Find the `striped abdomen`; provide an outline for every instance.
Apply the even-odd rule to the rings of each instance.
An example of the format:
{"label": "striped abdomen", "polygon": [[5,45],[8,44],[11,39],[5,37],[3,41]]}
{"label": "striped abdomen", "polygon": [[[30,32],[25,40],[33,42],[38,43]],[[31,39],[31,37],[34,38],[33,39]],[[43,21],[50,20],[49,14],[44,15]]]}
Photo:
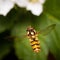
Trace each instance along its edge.
{"label": "striped abdomen", "polygon": [[30,39],[30,43],[34,52],[39,52],[40,50],[40,43],[37,37],[36,38],[32,38]]}

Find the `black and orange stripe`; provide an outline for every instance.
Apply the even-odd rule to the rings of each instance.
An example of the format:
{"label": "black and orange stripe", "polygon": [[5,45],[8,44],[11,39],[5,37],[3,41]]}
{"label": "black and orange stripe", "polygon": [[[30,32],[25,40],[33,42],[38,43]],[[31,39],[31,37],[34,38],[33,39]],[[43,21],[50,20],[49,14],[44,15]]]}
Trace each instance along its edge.
{"label": "black and orange stripe", "polygon": [[30,45],[31,45],[33,50],[35,51],[33,52],[39,52],[40,50],[40,44],[39,40],[36,40],[36,36],[35,38],[30,39]]}

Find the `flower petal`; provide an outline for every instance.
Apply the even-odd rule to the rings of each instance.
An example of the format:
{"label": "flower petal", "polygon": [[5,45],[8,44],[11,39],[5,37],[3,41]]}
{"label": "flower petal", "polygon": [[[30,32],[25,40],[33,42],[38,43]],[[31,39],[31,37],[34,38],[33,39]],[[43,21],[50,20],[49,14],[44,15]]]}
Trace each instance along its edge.
{"label": "flower petal", "polygon": [[9,11],[13,8],[14,4],[11,0],[0,0],[0,15],[2,15],[6,16]]}
{"label": "flower petal", "polygon": [[38,16],[42,13],[43,9],[43,6],[39,3],[33,4],[29,3],[31,4],[28,4],[26,9],[31,11],[32,13],[33,14]]}
{"label": "flower petal", "polygon": [[28,0],[15,0],[15,3],[20,7],[25,7],[27,3]]}
{"label": "flower petal", "polygon": [[39,0],[40,3],[43,4],[45,3],[45,0]]}

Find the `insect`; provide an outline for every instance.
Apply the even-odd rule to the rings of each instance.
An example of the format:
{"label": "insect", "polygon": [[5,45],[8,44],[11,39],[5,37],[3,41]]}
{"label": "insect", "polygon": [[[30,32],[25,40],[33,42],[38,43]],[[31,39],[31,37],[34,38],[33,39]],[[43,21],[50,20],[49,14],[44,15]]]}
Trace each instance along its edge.
{"label": "insect", "polygon": [[39,33],[42,34],[46,35],[47,34],[52,30],[53,30],[56,24],[53,24],[47,27],[47,28],[40,31],[41,32],[36,32],[36,31],[33,27],[29,26],[26,31],[27,31],[27,35],[29,39],[30,43],[31,46],[34,52],[38,53],[41,49],[40,45],[40,41],[38,39],[38,35]]}
{"label": "insect", "polygon": [[[38,38],[39,33],[40,34],[47,35],[50,31],[51,33],[51,29],[52,30],[55,28],[56,24],[53,24],[44,29],[38,32],[36,32],[36,31],[33,27],[29,26],[26,30],[27,34],[25,35],[24,36],[24,37],[28,37],[28,38],[30,42],[31,48],[32,46],[33,51],[37,53],[41,51],[40,42]],[[11,38],[19,38],[21,37],[12,36],[14,37],[10,36],[7,36],[9,37],[5,37],[5,39],[13,37]]]}

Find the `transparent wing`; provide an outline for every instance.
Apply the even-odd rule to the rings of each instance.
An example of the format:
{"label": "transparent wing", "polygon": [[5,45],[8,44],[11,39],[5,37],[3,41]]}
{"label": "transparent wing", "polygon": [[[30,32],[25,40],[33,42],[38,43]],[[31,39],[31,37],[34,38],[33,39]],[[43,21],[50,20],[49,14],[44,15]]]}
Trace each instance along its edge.
{"label": "transparent wing", "polygon": [[23,35],[21,36],[8,36],[3,38],[6,39],[11,40],[18,39],[19,39],[27,37],[27,35]]}
{"label": "transparent wing", "polygon": [[42,30],[39,32],[38,33],[43,35],[47,35],[49,33],[55,28],[56,24],[53,24],[47,27],[47,28]]}

